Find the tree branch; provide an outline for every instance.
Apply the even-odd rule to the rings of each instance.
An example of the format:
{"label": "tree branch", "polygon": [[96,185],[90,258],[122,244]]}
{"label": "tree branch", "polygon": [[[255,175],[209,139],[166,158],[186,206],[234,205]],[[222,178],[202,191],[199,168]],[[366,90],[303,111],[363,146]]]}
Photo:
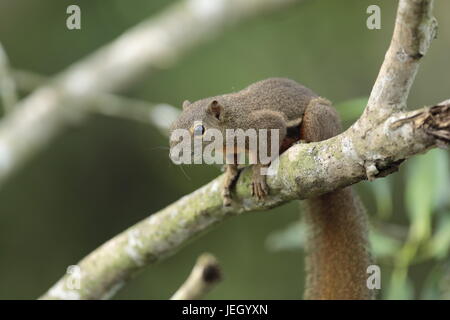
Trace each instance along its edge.
{"label": "tree branch", "polygon": [[6,53],[1,43],[0,44],[0,99],[2,103],[3,107],[5,113],[11,111],[13,107],[18,101],[18,96],[16,90],[16,86],[10,71],[9,61]]}
{"label": "tree branch", "polygon": [[175,293],[171,298],[171,300],[195,300],[200,299],[210,291],[222,278],[219,264],[216,258],[210,254],[202,254],[198,259],[191,273],[185,282]]}
{"label": "tree branch", "polygon": [[405,110],[409,93],[417,72],[421,58],[425,55],[429,48],[432,40],[436,37],[437,31],[437,20],[432,16],[433,0],[400,0],[398,7],[393,36],[388,50],[369,98],[368,104],[365,110],[365,116],[361,118],[358,124],[363,125],[370,125],[361,123],[363,121],[373,122],[375,120],[382,121],[394,112]]}
{"label": "tree branch", "polygon": [[233,196],[234,202],[230,208],[223,207],[220,193],[223,180],[223,175],[130,228],[112,239],[90,254],[79,263],[82,273],[82,286],[78,291],[66,287],[67,276],[62,278],[41,298],[46,299],[58,299],[75,295],[80,299],[97,299],[110,296],[115,290],[140,269],[173,253],[190,239],[229,217],[251,211],[268,209],[291,200],[308,198],[350,185],[365,179],[384,176],[395,171],[400,163],[409,157],[437,146],[447,146],[450,142],[450,104],[446,103],[410,112],[404,112],[406,98],[417,69],[418,57],[400,56],[406,59],[400,59],[391,52],[414,53],[418,47],[423,55],[428,44],[426,40],[416,43],[417,34],[422,39],[433,39],[435,30],[431,27],[423,28],[419,27],[434,24],[430,13],[432,2],[427,0],[400,0],[393,40],[373,90],[369,104],[361,118],[347,131],[326,141],[295,145],[281,155],[277,175],[267,177],[271,195],[263,202],[255,201],[250,194],[251,170],[243,170],[236,187],[236,192]]}
{"label": "tree branch", "polygon": [[[78,265],[82,271],[82,286],[78,291],[66,287],[67,276],[63,277],[42,299],[59,299],[67,295],[67,291],[81,299],[99,299],[110,295],[110,290],[117,290],[117,283],[122,284],[140,269],[173,253],[190,239],[229,217],[246,212],[269,209],[294,199],[304,199],[331,191],[366,179],[365,167],[360,163],[362,155],[349,145],[348,141],[354,138],[350,129],[344,133],[329,140],[316,143],[298,144],[292,147],[281,156],[277,175],[268,177],[268,182],[271,193],[265,202],[254,201],[249,189],[251,174],[250,170],[243,171],[236,187],[235,201],[231,208],[222,206],[221,189],[223,175],[196,191],[184,197],[125,231],[107,242],[82,260]],[[421,153],[438,144],[448,144],[450,140],[442,136],[442,132],[450,133],[450,104],[408,112],[402,112],[391,117],[374,129],[380,137],[375,144],[365,146],[365,156],[373,153],[384,155],[380,162],[378,176],[389,173],[398,166],[399,162],[417,153]]]}
{"label": "tree branch", "polygon": [[[138,99],[121,96],[113,94],[103,93],[99,93],[92,99],[91,104],[79,108],[80,112],[87,115],[92,114],[97,114],[110,117],[115,117],[153,125],[157,127],[164,135],[168,135],[168,129],[170,125],[176,118],[179,114],[179,109],[164,103],[153,103]],[[26,92],[32,91],[50,81],[47,77],[27,71],[17,70],[12,74],[19,89]]]}

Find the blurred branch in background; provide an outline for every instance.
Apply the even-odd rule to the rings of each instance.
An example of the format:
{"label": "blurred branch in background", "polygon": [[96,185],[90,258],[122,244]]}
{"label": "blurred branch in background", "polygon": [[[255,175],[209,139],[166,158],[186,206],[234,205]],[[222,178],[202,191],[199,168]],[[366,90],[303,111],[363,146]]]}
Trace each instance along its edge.
{"label": "blurred branch in background", "polygon": [[0,125],[0,183],[38,150],[44,146],[68,124],[80,120],[80,110],[91,104],[99,92],[110,92],[125,86],[144,74],[149,75],[152,69],[167,67],[172,64],[190,49],[209,39],[229,26],[266,11],[280,8],[298,1],[294,0],[184,0],[173,5],[157,16],[144,21],[121,36],[111,43],[103,47],[84,59],[74,64],[39,88],[19,103],[9,115],[5,117]]}
{"label": "blurred branch in background", "polygon": [[223,208],[220,193],[223,176],[154,214],[115,237],[90,254],[78,264],[82,271],[82,288],[74,290],[66,286],[67,276],[63,277],[41,298],[46,299],[58,299],[75,295],[80,299],[95,299],[107,297],[140,269],[171,254],[188,240],[228,217],[244,212],[268,209],[294,199],[302,199],[321,194],[367,179],[382,177],[395,171],[401,162],[414,155],[438,146],[448,146],[450,130],[450,104],[437,105],[406,113],[406,100],[421,58],[425,53],[436,32],[436,23],[431,14],[433,2],[428,0],[416,1],[400,0],[395,25],[394,36],[365,111],[361,117],[350,129],[331,139],[317,143],[297,144],[281,155],[277,175],[267,177],[271,194],[265,202],[254,202],[248,187],[250,180],[249,170],[243,171],[236,187],[235,202],[231,208]]}
{"label": "blurred branch in background", "polygon": [[171,298],[171,300],[197,300],[203,298],[222,278],[220,266],[217,260],[213,255],[205,253],[199,257],[191,273],[185,282],[174,294]]}
{"label": "blurred branch in background", "polygon": [[6,113],[12,110],[13,106],[18,102],[18,96],[16,90],[16,86],[10,69],[9,60],[5,51],[1,43],[0,44],[0,100],[3,107],[3,113]]}
{"label": "blurred branch in background", "polygon": [[[84,107],[83,111],[87,116],[91,113],[111,117],[116,117],[152,125],[158,128],[163,135],[167,136],[169,126],[176,118],[180,111],[178,108],[164,103],[153,103],[134,98],[130,98],[118,95],[106,93],[98,93],[88,105],[80,106],[80,111]],[[47,77],[23,70],[14,70],[13,76],[19,90],[27,93],[34,90],[49,81]]]}

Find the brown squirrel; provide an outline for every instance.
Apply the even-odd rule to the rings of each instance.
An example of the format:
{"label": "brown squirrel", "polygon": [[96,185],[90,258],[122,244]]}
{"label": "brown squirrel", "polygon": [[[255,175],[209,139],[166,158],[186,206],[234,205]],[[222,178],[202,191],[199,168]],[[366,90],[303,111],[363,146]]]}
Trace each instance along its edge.
{"label": "brown squirrel", "polygon": [[[271,78],[257,82],[238,92],[203,99],[193,103],[186,100],[183,104],[183,111],[170,129],[186,129],[190,131],[193,138],[201,136],[210,128],[219,129],[225,137],[225,129],[279,129],[280,154],[298,141],[307,143],[328,139],[340,133],[341,129],[339,117],[329,101],[320,97],[311,90],[292,80],[281,78]],[[370,299],[373,295],[366,285],[367,275],[366,271],[371,261],[368,249],[366,220],[364,209],[349,186],[308,200],[305,219],[309,227],[306,268],[307,276],[305,298],[312,299]],[[263,165],[258,162],[252,167],[252,194],[262,200],[269,192],[265,177],[260,170]],[[231,189],[239,175],[238,164],[227,164],[222,195],[226,206],[231,205]],[[233,150],[237,153],[243,150]]]}

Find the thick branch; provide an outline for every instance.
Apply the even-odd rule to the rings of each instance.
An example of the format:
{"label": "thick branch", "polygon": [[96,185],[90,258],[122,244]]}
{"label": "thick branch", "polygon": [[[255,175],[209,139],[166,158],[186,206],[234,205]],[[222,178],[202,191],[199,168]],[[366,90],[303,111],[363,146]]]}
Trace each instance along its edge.
{"label": "thick branch", "polygon": [[[439,144],[448,144],[450,131],[450,104],[442,106],[436,106],[415,111],[398,113],[390,117],[376,127],[368,129],[380,138],[369,143],[351,130],[333,138],[322,142],[306,144],[298,144],[292,147],[281,156],[277,175],[268,177],[271,194],[265,202],[257,202],[251,197],[249,185],[251,180],[250,170],[245,170],[238,181],[236,193],[233,197],[236,201],[231,208],[223,207],[220,193],[223,175],[191,194],[186,196],[118,235],[90,254],[78,264],[82,271],[81,288],[73,291],[65,286],[67,280],[64,276],[42,299],[58,299],[75,295],[81,299],[98,299],[110,295],[111,290],[117,290],[117,284],[121,284],[143,267],[173,253],[187,241],[205,230],[229,217],[245,212],[268,209],[294,199],[304,199],[355,183],[366,178],[366,171],[362,159],[377,153],[379,160],[377,164],[378,172],[374,176],[382,176],[395,170],[400,162],[414,154],[421,153]],[[354,143],[360,145],[356,149]]]}
{"label": "thick branch", "polygon": [[98,50],[86,58],[76,63],[25,99],[0,124],[0,184],[15,169],[37,150],[48,143],[66,124],[74,120],[79,120],[79,108],[90,104],[92,100],[100,92],[113,91],[138,78],[143,73],[150,73],[150,69],[166,67],[188,50],[207,40],[230,24],[245,20],[251,16],[295,2],[296,0],[185,0],[174,5],[157,17],[145,21],[121,36],[113,42]]}
{"label": "thick branch", "polygon": [[198,259],[191,273],[185,282],[175,293],[171,298],[171,300],[195,300],[203,298],[222,278],[219,264],[216,258],[210,254],[203,254]]}
{"label": "thick branch", "polygon": [[[365,116],[360,120],[370,122],[383,120],[394,112],[404,110],[406,107],[408,95],[418,69],[420,60],[427,52],[432,40],[436,37],[437,29],[437,20],[432,16],[433,0],[400,0],[399,3],[393,36],[388,50],[369,98],[368,105],[365,111]],[[361,125],[370,125],[361,123]]]}

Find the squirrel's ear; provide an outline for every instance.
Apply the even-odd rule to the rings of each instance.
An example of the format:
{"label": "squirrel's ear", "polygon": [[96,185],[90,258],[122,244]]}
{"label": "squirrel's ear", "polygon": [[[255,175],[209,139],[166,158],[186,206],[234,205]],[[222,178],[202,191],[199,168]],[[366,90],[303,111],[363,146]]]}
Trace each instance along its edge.
{"label": "squirrel's ear", "polygon": [[223,115],[223,108],[221,104],[216,100],[213,100],[210,104],[208,108],[208,110],[213,116],[219,120],[220,120],[222,115]]}
{"label": "squirrel's ear", "polygon": [[189,107],[189,106],[191,103],[190,101],[186,100],[185,100],[182,105],[182,109],[184,110]]}

